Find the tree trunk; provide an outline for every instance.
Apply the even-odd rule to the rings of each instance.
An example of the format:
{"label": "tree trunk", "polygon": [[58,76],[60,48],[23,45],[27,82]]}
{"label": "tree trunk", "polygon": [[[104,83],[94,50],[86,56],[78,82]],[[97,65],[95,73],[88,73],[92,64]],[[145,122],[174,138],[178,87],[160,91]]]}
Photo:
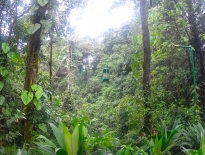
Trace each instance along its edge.
{"label": "tree trunk", "polygon": [[51,91],[50,96],[50,103],[52,106],[52,98],[53,84],[53,75],[52,68],[53,62],[52,64],[53,50],[53,41],[51,33],[50,36],[50,40],[51,38],[50,43],[50,60],[49,64],[50,72],[50,93]]}
{"label": "tree trunk", "polygon": [[72,56],[72,42],[70,41],[68,41],[68,49],[67,64],[67,73],[68,71],[67,76],[68,74],[67,80],[67,84],[68,82],[67,86],[68,90],[70,89],[70,81],[71,69],[70,71]]}
{"label": "tree trunk", "polygon": [[197,84],[199,87],[200,88],[199,97],[200,102],[199,103],[202,108],[204,107],[205,101],[205,96],[204,91],[205,87],[204,82],[205,75],[204,68],[204,53],[201,49],[202,46],[199,35],[198,29],[197,25],[198,27],[197,21],[196,12],[194,9],[194,5],[198,5],[196,4],[192,4],[194,3],[190,0],[186,0],[186,2],[188,6],[188,11],[187,9],[188,17],[188,21],[190,25],[190,33],[189,44],[193,46],[195,50],[195,55],[196,59],[195,63],[196,65],[194,66],[198,67],[198,75]]}
{"label": "tree trunk", "polygon": [[[41,44],[41,36],[42,28],[40,27],[36,32],[30,35],[30,37],[28,47],[26,63],[26,72],[24,86],[24,90],[31,91],[31,86],[36,83],[37,76],[38,70],[38,57],[40,49]],[[24,122],[24,142],[29,144],[32,136],[32,116],[35,108],[34,105],[33,101],[32,100],[29,104],[24,107],[24,111],[26,119]],[[39,6],[41,5],[36,4],[37,7],[38,5],[38,9],[34,12],[34,14],[32,18],[32,22],[33,24],[37,23],[41,24],[40,21],[40,20],[45,19],[44,16],[45,18],[46,5],[43,7]]]}
{"label": "tree trunk", "polygon": [[[151,71],[150,67],[151,57],[150,38],[149,29],[148,25],[148,21],[147,4],[147,0],[140,0],[140,14],[142,30],[143,44],[144,55],[143,72],[143,87],[145,102],[144,104],[146,109],[150,107],[149,99],[150,97],[150,87]],[[148,112],[145,113],[144,124],[144,132],[147,133],[151,132],[151,124],[150,120],[151,118],[151,114]]]}

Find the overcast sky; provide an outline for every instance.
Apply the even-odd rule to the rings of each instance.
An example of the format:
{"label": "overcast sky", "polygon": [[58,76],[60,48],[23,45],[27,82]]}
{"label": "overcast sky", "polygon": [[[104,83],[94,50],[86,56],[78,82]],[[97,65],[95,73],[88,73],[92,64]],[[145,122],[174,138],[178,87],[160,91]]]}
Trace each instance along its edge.
{"label": "overcast sky", "polygon": [[105,31],[112,27],[117,28],[119,28],[122,24],[131,20],[133,13],[133,6],[132,4],[124,6],[123,6],[113,9],[110,12],[110,8],[112,5],[114,0],[94,0],[93,2],[84,8],[78,9],[74,9],[72,13],[70,18],[71,22],[71,26],[75,28],[75,31],[78,36],[81,37],[87,36],[92,37],[97,37]]}

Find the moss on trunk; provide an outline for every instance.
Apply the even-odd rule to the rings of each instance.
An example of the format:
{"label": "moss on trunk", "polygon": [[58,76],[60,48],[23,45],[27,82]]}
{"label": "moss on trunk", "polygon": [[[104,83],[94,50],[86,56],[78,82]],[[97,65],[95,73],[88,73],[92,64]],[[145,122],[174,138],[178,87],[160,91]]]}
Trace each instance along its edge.
{"label": "moss on trunk", "polygon": [[[31,86],[36,83],[38,71],[38,57],[40,49],[41,44],[41,36],[42,28],[40,27],[35,33],[31,34],[29,41],[28,49],[27,53],[26,66],[26,73],[24,85],[24,90],[30,91],[31,90]],[[29,144],[32,136],[32,117],[35,107],[33,102],[32,100],[29,104],[24,107],[24,111],[26,118],[26,119],[24,122],[24,142]],[[39,6],[41,5],[35,4],[38,5],[38,9],[35,11],[33,16],[32,21],[33,24],[37,23],[41,24],[40,21],[41,20],[46,18],[44,18],[45,16],[46,6],[43,7]]]}
{"label": "moss on trunk", "polygon": [[[150,99],[150,89],[151,71],[150,65],[151,61],[151,52],[150,41],[150,37],[148,23],[148,13],[147,8],[148,8],[146,0],[140,0],[140,11],[142,30],[142,35],[143,43],[144,55],[143,72],[143,87],[145,102],[144,101],[145,108],[150,108],[149,97]],[[144,128],[145,133],[149,134],[151,132],[152,128],[151,128],[152,126],[150,121],[151,119],[151,114],[148,112],[146,112],[144,119]]]}

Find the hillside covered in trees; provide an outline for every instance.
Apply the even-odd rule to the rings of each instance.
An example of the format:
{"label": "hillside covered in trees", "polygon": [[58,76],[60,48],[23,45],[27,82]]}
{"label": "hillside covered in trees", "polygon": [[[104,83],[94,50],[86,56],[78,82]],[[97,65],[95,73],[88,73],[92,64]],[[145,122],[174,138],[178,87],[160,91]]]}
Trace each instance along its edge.
{"label": "hillside covered in trees", "polygon": [[110,28],[97,37],[78,37],[74,29],[71,25],[70,17],[73,10],[84,8],[95,1],[89,0],[0,0],[0,129],[0,154],[5,155],[205,155],[205,62],[205,0],[114,0],[109,9],[110,12],[123,6],[132,5],[134,12],[131,21],[123,23],[119,28]]}

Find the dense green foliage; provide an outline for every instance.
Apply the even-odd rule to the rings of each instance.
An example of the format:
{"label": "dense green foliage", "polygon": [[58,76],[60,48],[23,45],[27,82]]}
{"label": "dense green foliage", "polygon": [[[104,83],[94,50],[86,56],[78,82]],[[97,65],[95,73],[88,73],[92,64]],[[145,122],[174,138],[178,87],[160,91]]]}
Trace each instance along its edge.
{"label": "dense green foliage", "polygon": [[[99,155],[111,154],[122,155],[167,155],[172,154],[203,155],[205,150],[205,128],[204,124],[205,84],[204,54],[205,50],[205,14],[204,10],[205,4],[204,0],[192,1],[193,0],[155,1],[148,11],[148,21],[150,33],[150,42],[152,50],[151,57],[151,82],[149,102],[150,106],[146,108],[143,87],[143,42],[141,30],[139,13],[138,12],[131,22],[118,29],[111,29],[103,34],[103,41],[99,42],[90,38],[80,39],[71,33],[71,28],[67,20],[72,9],[84,6],[87,1],[33,0],[28,4],[23,1],[1,0],[0,5],[0,41],[1,45],[0,54],[0,154],[25,155],[35,154],[80,155],[86,154]],[[29,46],[29,38],[41,29],[40,50],[38,54],[38,61],[37,80],[27,91],[24,87]],[[195,69],[197,82],[197,106],[193,101],[193,78],[189,53],[187,49],[173,46],[173,44],[186,45],[191,45],[194,50]],[[36,9],[47,8],[44,19],[39,23],[32,23]],[[23,136],[25,132],[25,120],[30,121],[32,126],[31,139],[26,145]],[[145,114],[149,114],[151,123],[148,134],[144,130],[144,122]],[[102,72],[105,67],[109,67],[109,82],[102,82]],[[33,110],[29,116],[25,112],[25,108],[33,102]],[[116,1],[112,7],[118,7],[124,4],[124,1]]]}

